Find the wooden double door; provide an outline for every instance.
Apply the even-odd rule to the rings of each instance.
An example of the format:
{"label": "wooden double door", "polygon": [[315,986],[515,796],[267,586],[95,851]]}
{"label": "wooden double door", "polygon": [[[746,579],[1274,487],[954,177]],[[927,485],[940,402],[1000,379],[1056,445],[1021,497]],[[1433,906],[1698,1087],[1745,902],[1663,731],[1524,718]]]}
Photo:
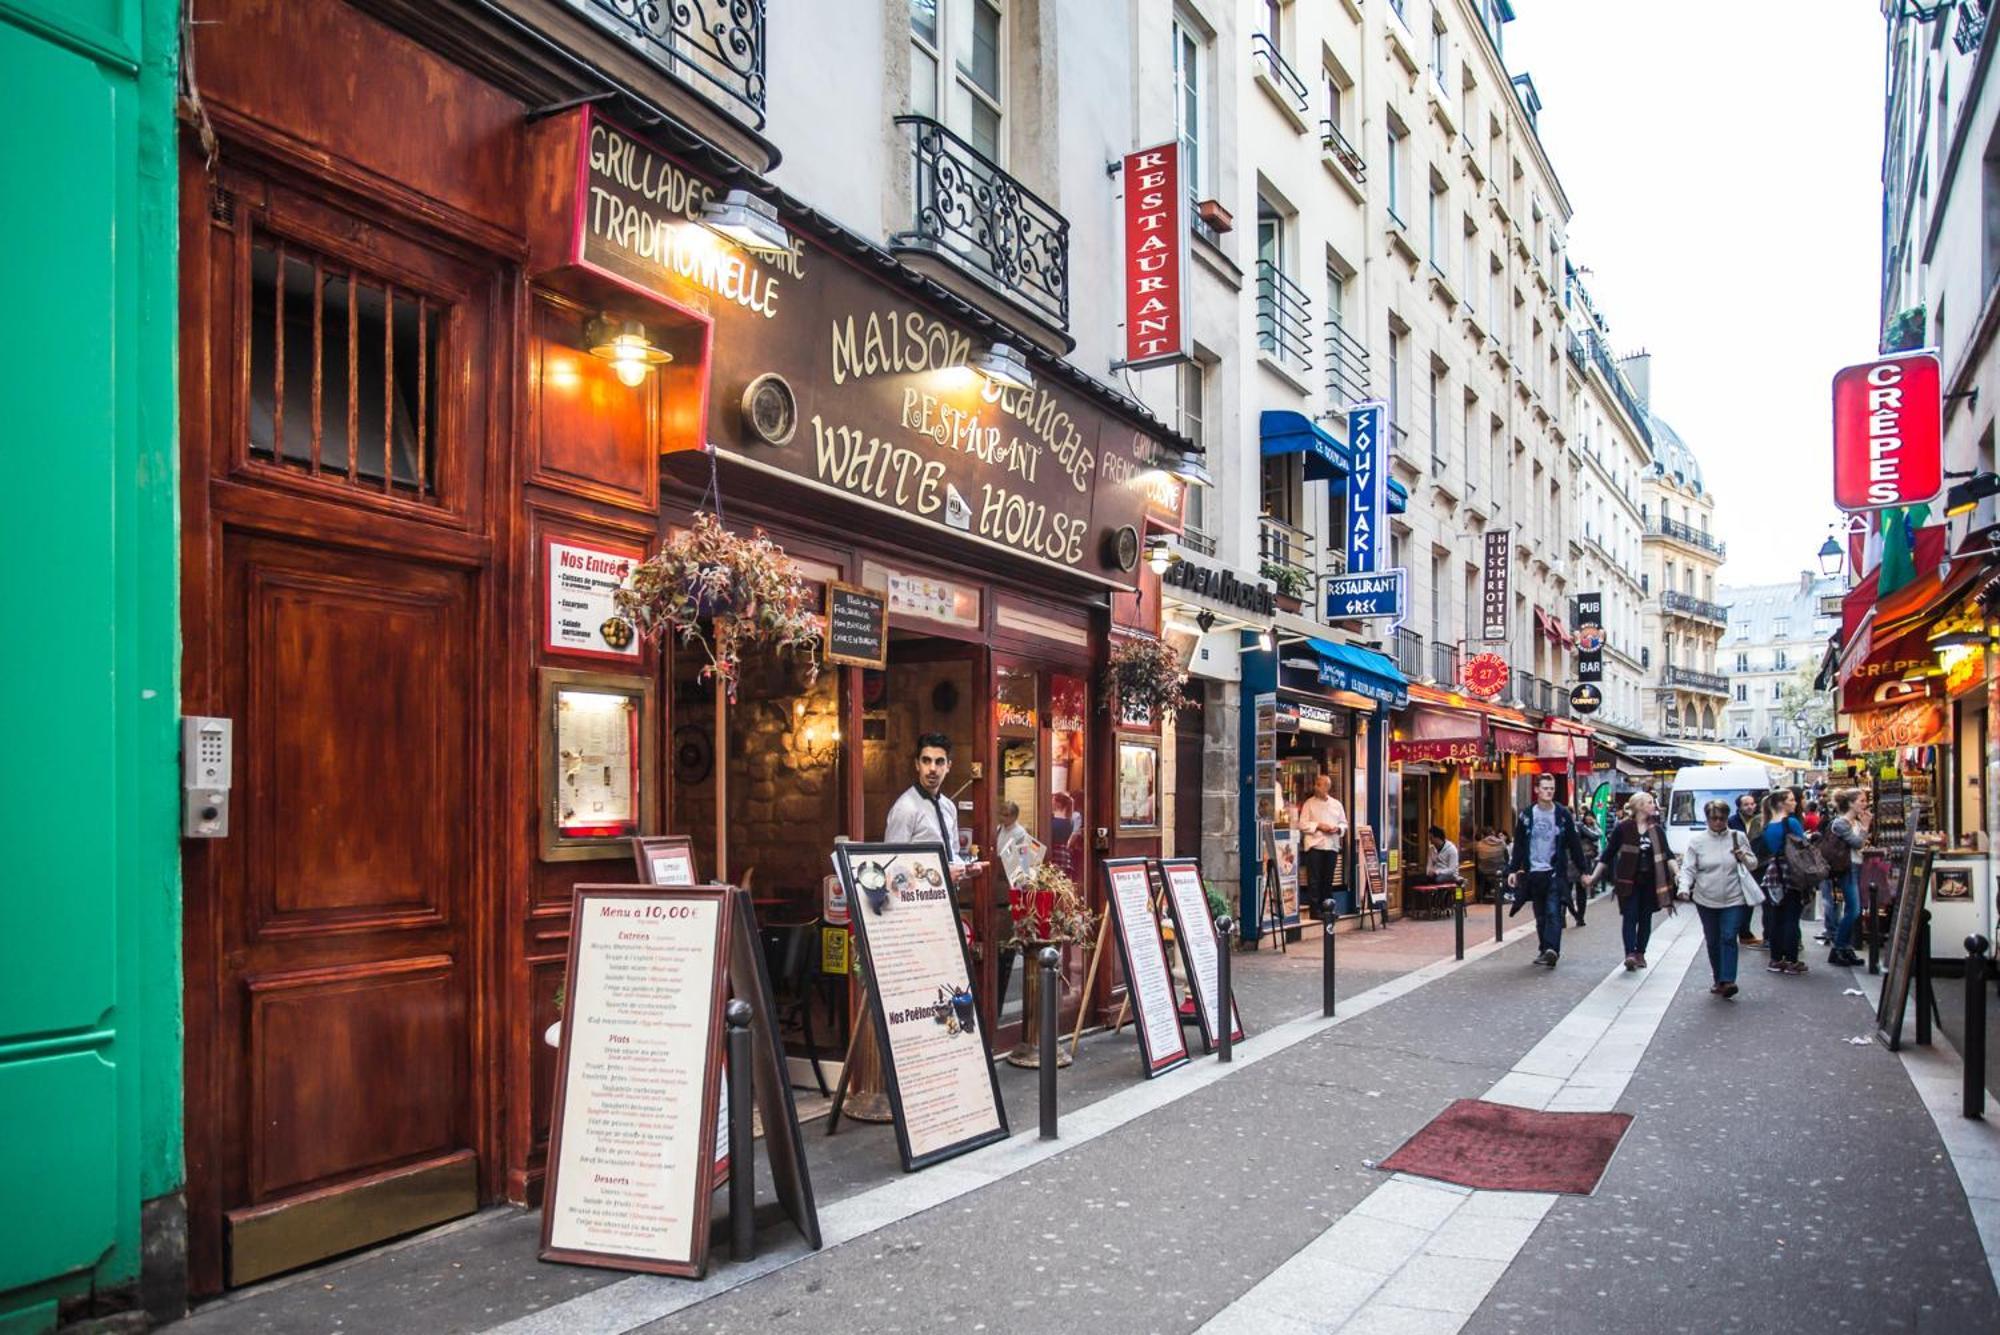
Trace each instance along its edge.
{"label": "wooden double door", "polygon": [[500,271],[256,177],[189,173],[184,185],[185,712],[231,719],[233,775],[227,837],[186,842],[187,1124],[191,1287],[197,1294],[253,1281],[472,1211],[492,1183],[482,997],[491,986],[483,850],[495,826],[482,758],[489,712],[484,602],[489,589],[482,458],[495,411]]}

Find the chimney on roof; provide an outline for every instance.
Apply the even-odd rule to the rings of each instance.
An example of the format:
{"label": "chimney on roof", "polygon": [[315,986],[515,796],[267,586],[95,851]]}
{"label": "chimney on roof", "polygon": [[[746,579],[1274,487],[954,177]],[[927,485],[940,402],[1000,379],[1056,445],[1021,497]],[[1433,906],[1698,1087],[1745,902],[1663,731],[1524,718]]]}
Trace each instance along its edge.
{"label": "chimney on roof", "polygon": [[1640,401],[1650,412],[1650,353],[1642,350],[1620,360],[1618,364]]}

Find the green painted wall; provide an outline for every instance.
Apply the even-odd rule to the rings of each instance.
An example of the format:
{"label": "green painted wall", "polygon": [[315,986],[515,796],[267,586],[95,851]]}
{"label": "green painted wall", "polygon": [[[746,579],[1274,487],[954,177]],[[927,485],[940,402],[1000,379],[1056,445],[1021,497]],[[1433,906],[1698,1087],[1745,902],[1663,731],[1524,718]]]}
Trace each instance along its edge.
{"label": "green painted wall", "polygon": [[0,691],[13,709],[0,781],[0,851],[6,920],[0,935],[0,1333],[46,1329],[64,1296],[132,1284],[139,1272],[141,1203],[182,1186],[177,690],[176,200],[174,103],[179,6],[171,0],[0,0],[0,69],[7,71],[11,111],[0,126],[0,164],[9,203],[0,213],[0,252],[7,256],[0,338]]}

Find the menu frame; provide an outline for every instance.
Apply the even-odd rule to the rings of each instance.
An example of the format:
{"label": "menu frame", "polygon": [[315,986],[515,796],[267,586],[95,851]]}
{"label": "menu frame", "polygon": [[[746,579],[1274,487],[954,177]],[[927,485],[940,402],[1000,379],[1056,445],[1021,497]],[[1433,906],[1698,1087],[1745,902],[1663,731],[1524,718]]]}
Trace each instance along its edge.
{"label": "menu frame", "polygon": [[704,1136],[697,1147],[689,1254],[685,1260],[553,1245],[553,1234],[561,1196],[560,1172],[575,1024],[588,1003],[576,986],[588,903],[659,900],[714,903],[716,924],[710,968],[711,1007],[704,1055],[701,1106],[695,1126],[715,1128],[720,1103],[724,1050],[724,1014],[732,949],[738,925],[730,887],[715,885],[679,887],[578,885],[573,894],[573,916],[566,961],[571,996],[563,1012],[542,1211],[539,1257],[547,1261],[598,1266],[696,1279],[705,1276],[709,1258],[713,1197],[717,1182],[715,1147]]}
{"label": "menu frame", "polygon": [[[1178,998],[1173,987],[1171,970],[1151,905],[1150,859],[1143,857],[1106,858],[1100,863],[1105,893],[1105,912],[1110,915],[1113,936],[1133,1013],[1135,1033],[1139,1041],[1144,1076],[1151,1079],[1191,1062],[1192,1058],[1181,1029]],[[1178,1055],[1163,1042],[1165,1035],[1153,1033],[1155,1027],[1139,993],[1134,967],[1134,949],[1143,949],[1148,942],[1159,955],[1161,969],[1168,978],[1169,999],[1173,1007],[1169,1032]],[[1143,937],[1138,936],[1140,924],[1129,922],[1122,911],[1115,887],[1115,877],[1121,872],[1136,869],[1147,886],[1147,910],[1143,916],[1151,930]]]}
{"label": "menu frame", "polygon": [[636,626],[613,605],[605,608],[607,626],[612,619],[624,623],[622,633],[629,637],[622,648],[605,639],[602,625],[595,634],[603,649],[565,642],[558,637],[557,584],[553,561],[558,547],[625,564],[627,574],[645,559],[645,551],[636,545],[595,537],[579,537],[566,533],[544,532],[539,547],[539,578],[542,618],[542,650],[547,653],[621,664],[635,670],[644,662],[646,645]]}
{"label": "menu frame", "polygon": [[[656,835],[652,836],[633,836],[631,842],[640,884],[658,886],[692,885],[699,883],[696,872],[691,837],[684,835]],[[658,855],[685,855],[690,874],[687,880],[661,880],[654,860]]]}
{"label": "menu frame", "polygon": [[[825,623],[822,651],[824,661],[833,664],[883,670],[887,665],[889,602],[887,592],[862,585],[829,579],[825,586],[823,612]],[[843,595],[866,599],[874,603],[879,613],[878,632],[879,656],[871,657],[840,652],[835,648],[836,640],[834,615],[836,604]]]}
{"label": "menu frame", "polygon": [[[1177,948],[1194,1000],[1199,1031],[1205,1054],[1215,1048],[1219,1034],[1215,1017],[1204,993],[1192,949],[1192,935],[1203,931],[1211,942],[1215,940],[1215,925],[1198,859],[1187,857],[1159,858],[1156,862],[1168,909],[1174,919]],[[1178,870],[1192,873],[1199,896],[1199,922],[1190,922],[1183,912],[1174,876]],[[1231,1042],[1243,1041],[1245,1032],[1232,987],[1229,1008],[1233,1023]],[[1219,988],[1219,967],[1216,982]]]}
{"label": "menu frame", "polygon": [[[852,907],[851,928],[857,948],[853,967],[864,977],[868,996],[867,1006],[876,1042],[903,1171],[912,1172],[1012,1137],[994,1063],[989,1025],[981,1017],[977,1034],[983,1054],[996,1127],[917,1156],[913,1151],[897,1062],[868,937],[868,913],[855,881],[854,868],[857,861],[913,856],[935,856],[938,872],[950,883],[950,860],[943,845],[937,842],[904,844],[847,842],[835,845],[834,859]],[[973,993],[975,1013],[979,1012],[976,972],[966,940],[955,894],[948,894],[930,909],[949,911],[968,990]]]}
{"label": "menu frame", "polygon": [[[657,767],[655,687],[651,678],[615,673],[548,667],[538,669],[539,697],[537,744],[540,751],[539,856],[543,862],[611,860],[630,850],[632,837],[650,821],[657,786]],[[574,691],[625,696],[633,701],[637,720],[636,778],[631,822],[636,828],[624,833],[583,836],[564,835],[557,822],[556,809],[561,781],[559,704],[563,694]]]}

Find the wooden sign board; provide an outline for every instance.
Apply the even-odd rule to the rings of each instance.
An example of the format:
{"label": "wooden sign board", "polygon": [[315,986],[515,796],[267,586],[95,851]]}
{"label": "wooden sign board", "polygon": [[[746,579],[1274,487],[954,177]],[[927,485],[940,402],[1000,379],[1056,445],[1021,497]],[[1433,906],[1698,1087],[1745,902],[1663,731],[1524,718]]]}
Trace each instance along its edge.
{"label": "wooden sign board", "polygon": [[[1186,978],[1191,979],[1198,1023],[1205,1053],[1213,1049],[1219,1033],[1218,959],[1214,920],[1197,861],[1192,858],[1161,859],[1157,865],[1166,888],[1166,898],[1175,926],[1175,935]],[[1232,1042],[1241,1040],[1245,1035],[1232,995],[1229,1010],[1233,1024]]]}
{"label": "wooden sign board", "polygon": [[1148,860],[1141,858],[1117,858],[1102,862],[1107,891],[1107,911],[1111,914],[1112,932],[1135,1014],[1144,1074],[1151,1078],[1189,1062],[1190,1058],[1180,1026],[1178,1003],[1158,925],[1149,902]]}
{"label": "wooden sign board", "polygon": [[1361,906],[1364,912],[1371,908],[1377,911],[1387,912],[1387,894],[1382,877],[1379,851],[1372,826],[1363,824],[1356,827],[1357,866],[1361,874],[1361,887],[1366,898]]}
{"label": "wooden sign board", "polygon": [[540,1249],[541,1259],[698,1278],[707,1270],[713,1192],[730,1168],[724,1131],[723,1011],[731,991],[752,1005],[753,1083],[777,1191],[788,1213],[815,1249],[821,1242],[798,1120],[784,1072],[775,1012],[747,894],[727,886],[581,886],[576,887]]}
{"label": "wooden sign board", "polygon": [[837,581],[828,581],[826,594],[823,658],[830,663],[882,669],[887,664],[887,597],[882,592]]}
{"label": "wooden sign board", "polygon": [[850,901],[859,948],[857,966],[864,974],[901,1160],[905,1171],[913,1171],[1008,1137],[1009,1133],[986,1027],[980,1023],[973,988],[974,969],[963,935],[944,849],[940,844],[866,844],[849,842],[835,846],[835,860]]}
{"label": "wooden sign board", "polygon": [[637,836],[632,842],[640,883],[645,885],[676,886],[694,885],[697,881],[690,837],[686,836]]}
{"label": "wooden sign board", "polygon": [[1921,927],[1935,850],[1917,846],[1914,840],[1905,848],[1895,914],[1888,944],[1884,977],[1878,997],[1877,1036],[1893,1051],[1899,1050],[1904,1016],[1918,951],[1929,948]]}

